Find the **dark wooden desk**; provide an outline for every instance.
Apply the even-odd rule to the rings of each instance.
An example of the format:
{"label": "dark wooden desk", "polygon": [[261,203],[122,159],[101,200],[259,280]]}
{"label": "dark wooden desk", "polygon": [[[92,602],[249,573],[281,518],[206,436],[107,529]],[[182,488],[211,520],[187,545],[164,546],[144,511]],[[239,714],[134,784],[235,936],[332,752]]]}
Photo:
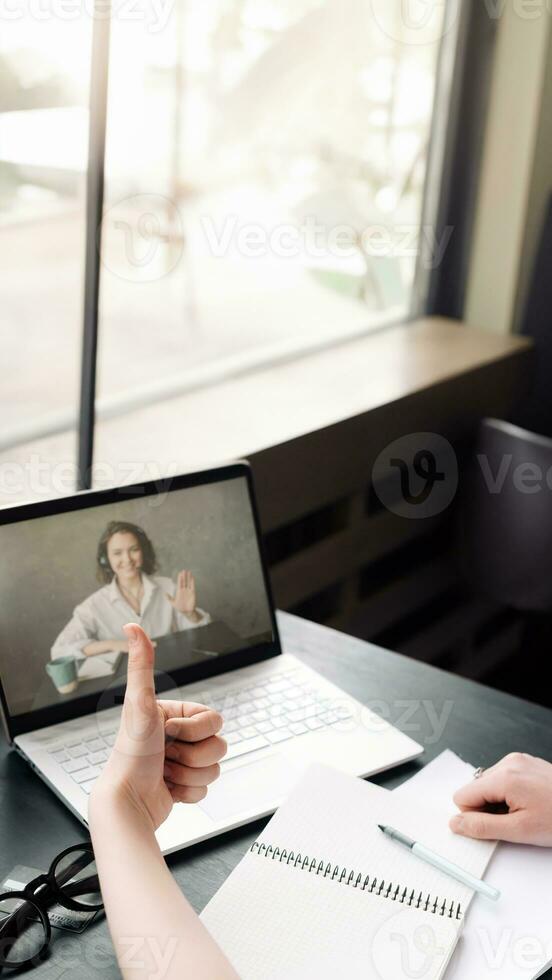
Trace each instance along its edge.
{"label": "dark wooden desk", "polygon": [[[552,711],[492,690],[286,614],[279,614],[284,649],[294,654],[402,728],[425,746],[425,754],[420,760],[378,776],[376,782],[392,789],[448,746],[474,765],[488,766],[510,751],[521,750],[552,760]],[[26,765],[2,742],[0,746],[0,877],[4,877],[17,863],[46,870],[51,859],[65,847],[86,837],[84,829]],[[259,822],[169,857],[169,863],[181,887],[196,909],[200,911],[255,839],[263,822]],[[69,978],[71,973],[80,980],[119,977],[105,921],[100,919],[78,938],[56,931],[51,958],[32,973],[33,977]]]}

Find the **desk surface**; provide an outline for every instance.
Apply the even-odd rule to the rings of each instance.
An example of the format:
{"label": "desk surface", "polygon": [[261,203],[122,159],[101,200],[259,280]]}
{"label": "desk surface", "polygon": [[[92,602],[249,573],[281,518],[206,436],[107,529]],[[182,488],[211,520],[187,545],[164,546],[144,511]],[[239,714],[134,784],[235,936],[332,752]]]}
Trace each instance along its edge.
{"label": "desk surface", "polygon": [[[510,751],[524,751],[552,760],[551,711],[479,685],[286,614],[278,614],[284,649],[295,655],[411,735],[426,748],[421,759],[376,777],[378,783],[392,789],[447,747],[475,765],[488,766]],[[65,847],[86,837],[85,830],[17,755],[0,742],[0,881],[17,863],[46,870],[53,857]],[[197,910],[201,910],[245,852],[265,821],[261,821],[171,856],[168,861],[183,891]],[[29,976],[56,979],[78,969],[79,980],[119,977],[105,921],[101,918],[80,937],[54,931],[57,939],[51,958]]]}

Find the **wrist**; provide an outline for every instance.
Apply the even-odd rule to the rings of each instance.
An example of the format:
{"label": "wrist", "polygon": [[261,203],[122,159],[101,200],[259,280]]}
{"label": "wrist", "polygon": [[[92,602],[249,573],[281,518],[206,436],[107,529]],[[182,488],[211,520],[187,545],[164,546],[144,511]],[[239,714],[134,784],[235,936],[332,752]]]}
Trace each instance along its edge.
{"label": "wrist", "polygon": [[201,620],[201,615],[195,607],[192,611],[187,611],[185,614],[188,619],[192,622],[196,623]]}
{"label": "wrist", "polygon": [[138,823],[143,830],[150,832],[154,837],[155,829],[150,815],[147,810],[129,789],[126,784],[112,781],[104,782],[101,777],[94,787],[90,795],[88,811],[88,816],[91,833],[104,827],[112,827],[117,820]]}

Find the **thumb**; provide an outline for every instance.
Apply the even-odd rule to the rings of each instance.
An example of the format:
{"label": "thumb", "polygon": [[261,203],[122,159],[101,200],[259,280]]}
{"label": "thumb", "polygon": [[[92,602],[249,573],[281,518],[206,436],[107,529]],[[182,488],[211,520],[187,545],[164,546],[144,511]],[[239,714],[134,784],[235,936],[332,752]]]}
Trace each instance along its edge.
{"label": "thumb", "polygon": [[499,815],[480,812],[465,812],[455,815],[450,821],[450,829],[458,835],[481,840],[503,840],[508,832],[507,821],[508,815]]}
{"label": "thumb", "polygon": [[116,743],[119,749],[130,755],[148,755],[160,750],[159,740],[164,741],[164,733],[158,734],[159,711],[156,700],[153,671],[154,661],[154,650],[151,642],[142,628],[136,624],[128,624],[122,628],[129,642],[127,683],[120,728]]}
{"label": "thumb", "polygon": [[122,628],[128,640],[129,651],[128,656],[127,693],[133,696],[147,692],[154,694],[154,686],[153,669],[155,657],[153,645],[144,630],[136,624],[127,624]]}

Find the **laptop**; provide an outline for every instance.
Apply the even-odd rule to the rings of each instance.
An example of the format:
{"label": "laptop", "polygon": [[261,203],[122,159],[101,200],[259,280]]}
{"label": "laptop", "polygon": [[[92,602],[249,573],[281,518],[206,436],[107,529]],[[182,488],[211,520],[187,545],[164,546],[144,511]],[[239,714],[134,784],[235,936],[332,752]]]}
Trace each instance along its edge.
{"label": "laptop", "polygon": [[1,583],[3,612],[0,628],[0,692],[3,723],[11,745],[85,826],[90,792],[114,745],[125,690],[126,664],[122,626],[129,621],[140,622],[156,642],[156,689],[159,696],[209,704],[222,713],[228,752],[221,764],[221,775],[200,804],[176,806],[156,835],[166,854],[274,812],[309,763],[322,762],[363,778],[415,758],[423,751],[421,746],[296,658],[291,650],[282,651],[262,546],[251,472],[248,464],[241,462],[168,479],[18,506],[0,512]]}

